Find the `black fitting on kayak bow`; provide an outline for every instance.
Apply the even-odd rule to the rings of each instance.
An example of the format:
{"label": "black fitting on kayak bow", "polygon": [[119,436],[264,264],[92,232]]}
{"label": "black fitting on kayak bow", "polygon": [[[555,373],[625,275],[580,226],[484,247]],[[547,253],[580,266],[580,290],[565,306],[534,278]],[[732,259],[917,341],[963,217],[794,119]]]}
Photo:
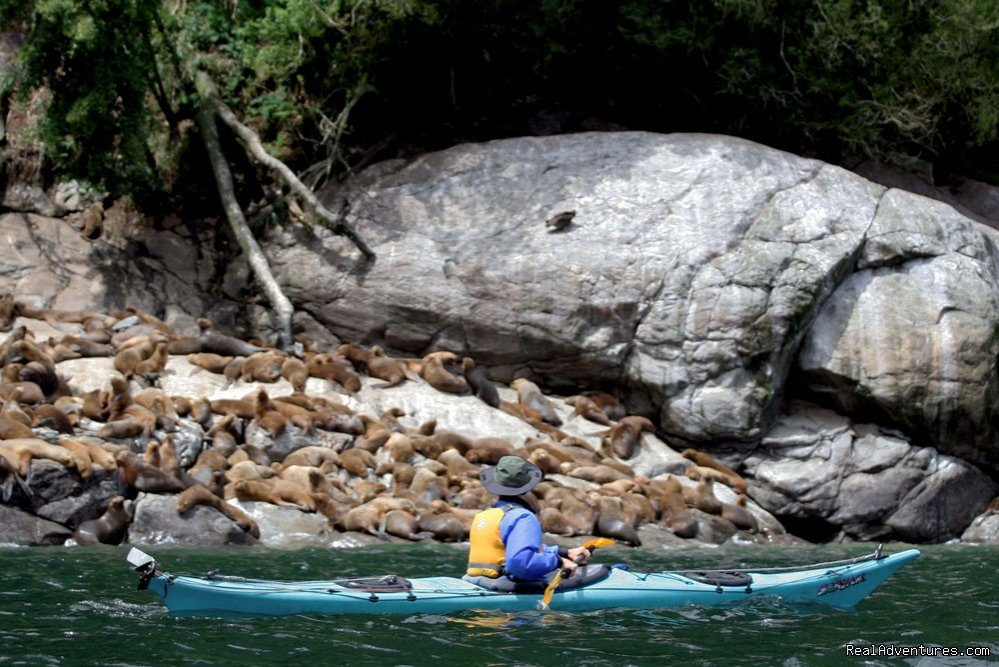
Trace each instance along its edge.
{"label": "black fitting on kayak bow", "polygon": [[370,598],[367,598],[369,602],[375,603],[379,601],[379,597],[375,594],[373,593],[368,597]]}

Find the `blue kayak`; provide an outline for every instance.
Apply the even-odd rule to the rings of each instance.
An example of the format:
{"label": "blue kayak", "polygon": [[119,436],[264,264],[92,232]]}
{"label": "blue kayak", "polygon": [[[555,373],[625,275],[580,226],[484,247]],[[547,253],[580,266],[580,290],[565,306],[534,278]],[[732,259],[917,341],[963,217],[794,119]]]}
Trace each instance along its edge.
{"label": "blue kayak", "polygon": [[[510,592],[493,590],[457,577],[404,578],[394,575],[356,579],[293,582],[251,579],[210,574],[203,576],[176,575],[158,571],[154,559],[133,547],[128,561],[140,574],[140,587],[158,594],[170,612],[179,615],[229,616],[280,616],[298,614],[403,614],[424,613],[445,614],[468,610],[522,611],[540,608],[544,585]],[[852,559],[794,567],[719,571],[715,570],[639,573],[624,568],[592,565],[580,569],[580,577],[569,577],[555,592],[549,607],[557,611],[587,611],[608,608],[658,608],[691,605],[725,605],[765,596],[774,596],[791,603],[818,603],[840,608],[853,607],[905,564],[919,556],[919,550],[911,549],[885,556],[880,547],[875,553]]]}

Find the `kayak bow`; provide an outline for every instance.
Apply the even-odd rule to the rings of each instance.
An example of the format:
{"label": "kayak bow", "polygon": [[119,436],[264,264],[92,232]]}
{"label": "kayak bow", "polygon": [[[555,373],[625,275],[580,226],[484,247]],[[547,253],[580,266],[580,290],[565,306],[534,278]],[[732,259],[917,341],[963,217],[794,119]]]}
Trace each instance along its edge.
{"label": "kayak bow", "polygon": [[[153,590],[173,614],[215,616],[279,616],[296,614],[411,613],[449,613],[467,610],[525,611],[537,608],[544,588],[531,592],[497,592],[454,577],[403,578],[396,575],[358,579],[295,582],[250,579],[216,575],[196,576],[174,575],[156,570],[155,559],[133,547],[127,560],[140,575],[139,588]],[[911,549],[892,555],[883,554],[880,547],[875,553],[852,559],[794,567],[717,571],[686,571],[641,573],[618,567],[588,566],[595,581],[575,588],[555,591],[550,607],[557,611],[586,611],[607,608],[657,608],[690,605],[725,605],[765,596],[775,596],[792,603],[819,603],[841,608],[853,607],[905,564],[919,556],[919,550]]]}

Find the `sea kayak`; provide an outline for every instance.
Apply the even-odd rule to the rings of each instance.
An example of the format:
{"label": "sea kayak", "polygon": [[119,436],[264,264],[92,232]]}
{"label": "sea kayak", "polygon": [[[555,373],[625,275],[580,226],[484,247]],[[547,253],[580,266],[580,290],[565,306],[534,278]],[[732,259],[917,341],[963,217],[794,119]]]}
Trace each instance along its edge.
{"label": "sea kayak", "polygon": [[[280,616],[298,614],[402,614],[425,613],[444,614],[468,610],[489,610],[511,612],[538,609],[544,586],[527,591],[501,592],[454,577],[403,578],[397,575],[351,579],[301,582],[262,580],[211,574],[203,576],[177,575],[158,571],[153,557],[133,548],[128,555],[129,562],[140,575],[139,589],[148,589],[159,595],[170,612],[177,615],[232,616]],[[549,608],[558,611],[586,611],[610,608],[657,608],[696,605],[713,606],[726,605],[765,596],[774,596],[791,603],[818,603],[840,608],[853,607],[905,564],[919,556],[919,550],[911,549],[887,556],[880,548],[872,554],[851,559],[793,567],[717,571],[711,570],[640,573],[622,567],[588,566],[585,583],[555,591]]]}

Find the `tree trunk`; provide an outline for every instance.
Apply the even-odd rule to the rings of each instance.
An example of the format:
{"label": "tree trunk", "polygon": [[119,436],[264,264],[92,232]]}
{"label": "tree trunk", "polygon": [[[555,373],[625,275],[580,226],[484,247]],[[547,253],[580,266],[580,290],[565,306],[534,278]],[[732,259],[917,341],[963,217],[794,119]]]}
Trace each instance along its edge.
{"label": "tree trunk", "polygon": [[210,159],[218,190],[228,221],[236,239],[246,256],[255,277],[263,289],[273,309],[273,318],[277,333],[276,347],[287,350],[292,347],[292,319],[294,308],[271,273],[267,259],[248,226],[235,194],[231,170],[222,150],[215,121],[215,111],[213,102],[204,99],[197,117],[203,140]]}
{"label": "tree trunk", "polygon": [[317,217],[322,225],[330,229],[335,233],[348,237],[368,260],[375,259],[375,254],[350,225],[340,216],[336,216],[324,206],[310,189],[306,187],[291,169],[280,160],[269,154],[254,131],[240,122],[236,116],[221,98],[211,77],[200,70],[196,75],[196,85],[203,102],[209,102],[219,116],[233,131],[240,139],[248,153],[255,159],[277,173],[280,177]]}

